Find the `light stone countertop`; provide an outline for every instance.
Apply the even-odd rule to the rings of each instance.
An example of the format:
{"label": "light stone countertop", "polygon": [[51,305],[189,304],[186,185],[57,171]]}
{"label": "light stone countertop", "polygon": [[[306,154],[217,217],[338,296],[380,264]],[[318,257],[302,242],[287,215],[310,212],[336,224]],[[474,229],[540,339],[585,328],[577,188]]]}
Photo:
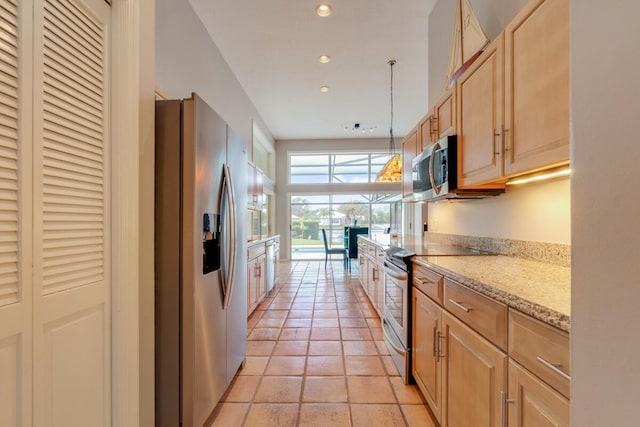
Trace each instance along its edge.
{"label": "light stone countertop", "polygon": [[455,281],[544,322],[565,331],[570,330],[570,318],[571,272],[570,268],[515,257],[498,255],[481,255],[477,256],[437,256],[415,257],[414,262],[421,264]]}
{"label": "light stone countertop", "polygon": [[272,240],[281,237],[278,235],[274,235],[260,239],[247,242],[247,248],[261,244],[263,245],[270,240]]}

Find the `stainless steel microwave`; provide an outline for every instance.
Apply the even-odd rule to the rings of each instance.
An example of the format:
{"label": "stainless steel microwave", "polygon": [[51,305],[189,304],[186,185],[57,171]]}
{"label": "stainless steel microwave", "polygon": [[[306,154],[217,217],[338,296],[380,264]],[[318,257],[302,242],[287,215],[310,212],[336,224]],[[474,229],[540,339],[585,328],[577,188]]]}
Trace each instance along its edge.
{"label": "stainless steel microwave", "polygon": [[505,191],[501,189],[459,189],[457,185],[458,169],[457,135],[450,135],[442,138],[436,142],[427,146],[420,155],[412,160],[412,176],[414,200],[419,201],[435,201],[445,199],[474,199],[495,196]]}

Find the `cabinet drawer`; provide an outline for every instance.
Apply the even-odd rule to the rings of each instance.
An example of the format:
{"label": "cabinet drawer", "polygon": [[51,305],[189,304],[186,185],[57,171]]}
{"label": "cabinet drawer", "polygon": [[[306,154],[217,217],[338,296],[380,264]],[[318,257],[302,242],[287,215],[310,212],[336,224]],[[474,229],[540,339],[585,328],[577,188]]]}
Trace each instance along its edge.
{"label": "cabinet drawer", "polygon": [[509,313],[509,355],[518,362],[566,397],[570,398],[570,378],[569,335],[564,332],[510,308]]}
{"label": "cabinet drawer", "polygon": [[443,304],[443,276],[434,272],[423,266],[415,264],[413,268],[413,285],[419,289],[425,294],[440,304]]}
{"label": "cabinet drawer", "polygon": [[507,307],[505,305],[493,300],[478,293],[457,283],[445,278],[444,281],[444,307],[450,312],[493,343],[502,349],[506,350]]}
{"label": "cabinet drawer", "polygon": [[264,243],[260,243],[262,244],[257,244],[248,248],[248,260],[251,260],[257,257],[266,253],[266,248]]}

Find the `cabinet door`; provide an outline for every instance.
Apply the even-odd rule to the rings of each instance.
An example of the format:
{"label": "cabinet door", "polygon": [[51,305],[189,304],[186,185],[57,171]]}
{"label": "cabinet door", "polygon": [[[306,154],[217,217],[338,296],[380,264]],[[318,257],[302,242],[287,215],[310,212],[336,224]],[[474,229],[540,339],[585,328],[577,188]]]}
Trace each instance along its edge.
{"label": "cabinet door", "polygon": [[411,164],[413,159],[417,154],[417,148],[418,140],[417,129],[413,129],[404,139],[402,143],[402,158],[403,162],[402,175],[402,194],[403,198],[408,197],[412,197],[413,191],[412,169]]}
{"label": "cabinet door", "polygon": [[421,153],[426,147],[432,143],[437,139],[435,134],[436,130],[436,119],[433,113],[431,113],[422,119],[419,125],[420,144],[417,148],[417,153]]}
{"label": "cabinet door", "polygon": [[384,280],[383,271],[379,264],[373,261],[370,261],[371,275],[371,280],[370,299],[372,304],[379,314],[383,313],[382,312],[382,306],[379,304],[381,284]]}
{"label": "cabinet door", "polygon": [[505,125],[507,129],[505,136],[505,175],[511,175],[569,161],[569,0],[539,0],[530,2],[505,29]]}
{"label": "cabinet door", "polygon": [[480,57],[460,78],[457,83],[457,104],[458,112],[457,117],[459,177],[459,186],[463,188],[496,180],[503,175],[502,161],[503,117],[503,88],[504,82],[503,75],[504,63],[503,59],[504,39],[502,33],[485,51]]}
{"label": "cabinet door", "polygon": [[441,308],[414,286],[413,291],[413,322],[412,349],[413,353],[412,370],[414,377],[438,422],[441,422],[442,404],[442,365],[438,352],[439,337],[441,332],[442,314]]}
{"label": "cabinet door", "polygon": [[507,391],[507,356],[496,347],[446,312],[443,315],[443,332],[445,336],[443,353],[444,357],[444,402],[442,418],[442,427],[501,427],[501,393]]}
{"label": "cabinet door", "polygon": [[366,259],[364,255],[366,248],[363,246],[359,246],[358,251],[358,278],[361,285],[364,289],[366,286],[366,273],[367,275],[366,266]]}
{"label": "cabinet door", "polygon": [[255,265],[255,261],[249,261],[247,268],[247,307],[248,315],[250,315],[254,309],[256,304],[256,284]]}
{"label": "cabinet door", "polygon": [[569,427],[570,413],[569,401],[546,384],[513,361],[509,361],[509,409],[508,413],[509,427]]}
{"label": "cabinet door", "polygon": [[257,270],[257,287],[258,285],[257,298],[260,302],[266,295],[266,288],[267,290],[266,282],[266,255],[262,255],[256,260]]}
{"label": "cabinet door", "polygon": [[377,263],[378,275],[378,280],[376,284],[376,301],[375,303],[381,318],[384,314],[384,299],[385,285],[384,272],[383,265]]}
{"label": "cabinet door", "polygon": [[444,136],[451,135],[456,133],[455,124],[455,116],[456,112],[455,105],[455,87],[451,90],[447,91],[445,95],[438,102],[435,107],[435,113],[437,125],[436,131],[437,135],[437,140]]}

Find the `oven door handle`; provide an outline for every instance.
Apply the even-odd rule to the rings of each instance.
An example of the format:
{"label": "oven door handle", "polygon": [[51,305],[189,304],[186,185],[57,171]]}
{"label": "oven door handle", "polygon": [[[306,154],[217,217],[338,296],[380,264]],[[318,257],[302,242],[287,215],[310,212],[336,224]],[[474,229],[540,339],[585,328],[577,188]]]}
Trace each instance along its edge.
{"label": "oven door handle", "polygon": [[387,274],[392,277],[398,280],[404,281],[408,280],[408,274],[400,269],[385,261],[384,264],[384,268],[385,274]]}
{"label": "oven door handle", "polygon": [[397,346],[393,341],[394,335],[397,339],[395,332],[389,324],[387,320],[383,318],[382,324],[387,336],[390,337],[385,341],[399,354],[405,355],[408,351],[404,349]]}

